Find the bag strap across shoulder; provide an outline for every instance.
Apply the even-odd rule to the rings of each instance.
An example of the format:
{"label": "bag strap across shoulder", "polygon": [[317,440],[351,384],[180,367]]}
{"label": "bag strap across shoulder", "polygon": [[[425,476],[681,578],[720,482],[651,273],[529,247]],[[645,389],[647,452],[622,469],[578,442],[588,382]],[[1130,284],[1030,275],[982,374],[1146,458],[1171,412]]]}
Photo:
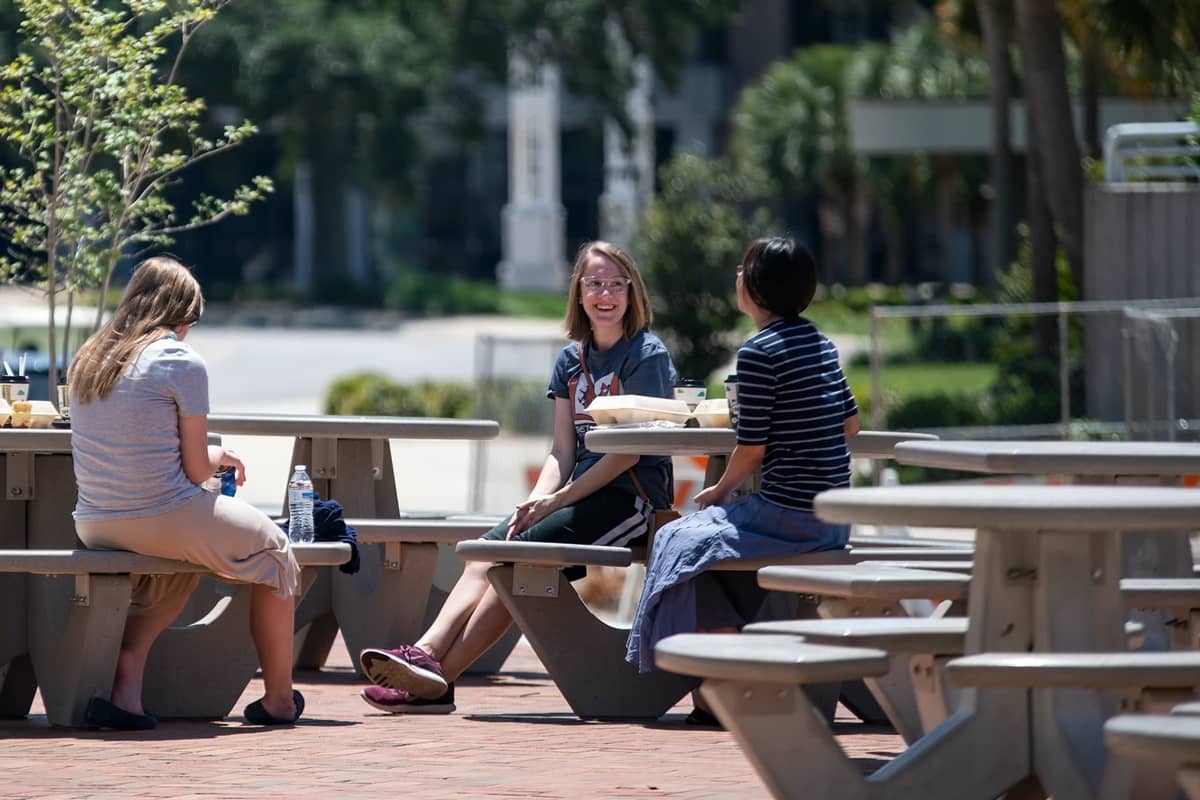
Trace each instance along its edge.
{"label": "bag strap across shoulder", "polygon": [[[584,349],[582,342],[577,342],[577,347],[582,373],[587,383],[588,388],[595,398],[595,386],[586,362]],[[654,509],[640,481],[637,477],[633,468],[629,468],[626,472],[639,496],[646,505],[647,508]]]}

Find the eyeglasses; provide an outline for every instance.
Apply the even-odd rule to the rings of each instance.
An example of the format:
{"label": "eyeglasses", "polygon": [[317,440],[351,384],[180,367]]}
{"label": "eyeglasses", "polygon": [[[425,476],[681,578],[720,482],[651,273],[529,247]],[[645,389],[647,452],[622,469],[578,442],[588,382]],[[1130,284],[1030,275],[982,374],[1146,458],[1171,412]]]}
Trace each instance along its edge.
{"label": "eyeglasses", "polygon": [[189,318],[186,323],[189,327],[193,327],[199,323],[201,319],[200,315],[196,315]]}
{"label": "eyeglasses", "polygon": [[581,279],[581,284],[585,293],[590,294],[600,294],[606,291],[613,295],[622,295],[626,293],[632,280],[624,278],[612,280],[603,280],[585,277]]}

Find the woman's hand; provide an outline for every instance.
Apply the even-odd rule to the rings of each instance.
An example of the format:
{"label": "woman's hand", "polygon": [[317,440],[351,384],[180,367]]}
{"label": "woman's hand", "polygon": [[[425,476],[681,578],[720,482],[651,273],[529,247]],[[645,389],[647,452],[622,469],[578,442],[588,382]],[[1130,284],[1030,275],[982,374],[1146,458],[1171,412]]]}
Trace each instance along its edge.
{"label": "woman's hand", "polygon": [[245,467],[239,456],[233,451],[229,449],[224,449],[218,462],[218,468],[233,467],[235,470],[236,484],[239,488],[245,484]]}
{"label": "woman's hand", "polygon": [[729,500],[729,491],[721,489],[719,484],[704,489],[693,497],[693,501],[697,503],[700,509],[715,505],[721,505],[726,504]]}
{"label": "woman's hand", "polygon": [[534,525],[561,507],[561,501],[558,493],[551,493],[530,498],[516,506],[508,527],[507,539],[511,539]]}

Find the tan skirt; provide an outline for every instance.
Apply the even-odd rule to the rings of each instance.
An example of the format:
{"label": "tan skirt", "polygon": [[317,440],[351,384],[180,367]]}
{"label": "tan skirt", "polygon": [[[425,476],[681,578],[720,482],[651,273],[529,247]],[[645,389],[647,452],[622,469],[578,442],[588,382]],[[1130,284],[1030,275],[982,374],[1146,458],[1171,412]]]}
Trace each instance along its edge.
{"label": "tan skirt", "polygon": [[[89,548],[127,550],[146,555],[185,561],[203,566],[219,577],[236,582],[269,585],[282,597],[295,596],[299,589],[299,568],[290,550],[287,537],[265,514],[241,500],[205,491],[182,506],[166,513],[146,517],[76,521],[76,531],[81,541]],[[131,614],[148,614],[166,603],[185,597],[196,587],[197,575],[148,576],[136,582]]]}

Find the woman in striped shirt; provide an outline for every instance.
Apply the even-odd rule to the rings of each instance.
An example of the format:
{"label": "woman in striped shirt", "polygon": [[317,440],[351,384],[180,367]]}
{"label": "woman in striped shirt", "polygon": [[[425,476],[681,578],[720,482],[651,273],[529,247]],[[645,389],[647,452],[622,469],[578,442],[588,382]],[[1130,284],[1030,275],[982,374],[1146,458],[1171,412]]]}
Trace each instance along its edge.
{"label": "woman in striped shirt", "polygon": [[[704,571],[715,562],[732,559],[759,558],[844,547],[849,535],[848,526],[824,524],[812,514],[812,498],[821,491],[849,485],[850,473],[846,437],[859,431],[858,410],[830,340],[801,315],[813,297],[817,282],[816,264],[809,250],[791,238],[776,237],[752,241],[736,273],[738,307],[754,321],[757,331],[737,353],[738,394],[737,443],[720,481],[694,496],[701,510],[663,527],[655,536],[644,588],[629,639],[626,658],[643,672],[652,670],[654,643],[672,634],[699,630],[732,632],[754,618],[765,596],[752,573]],[[761,467],[760,491],[731,502],[731,494]],[[698,709],[688,720],[704,724],[712,718]]]}

